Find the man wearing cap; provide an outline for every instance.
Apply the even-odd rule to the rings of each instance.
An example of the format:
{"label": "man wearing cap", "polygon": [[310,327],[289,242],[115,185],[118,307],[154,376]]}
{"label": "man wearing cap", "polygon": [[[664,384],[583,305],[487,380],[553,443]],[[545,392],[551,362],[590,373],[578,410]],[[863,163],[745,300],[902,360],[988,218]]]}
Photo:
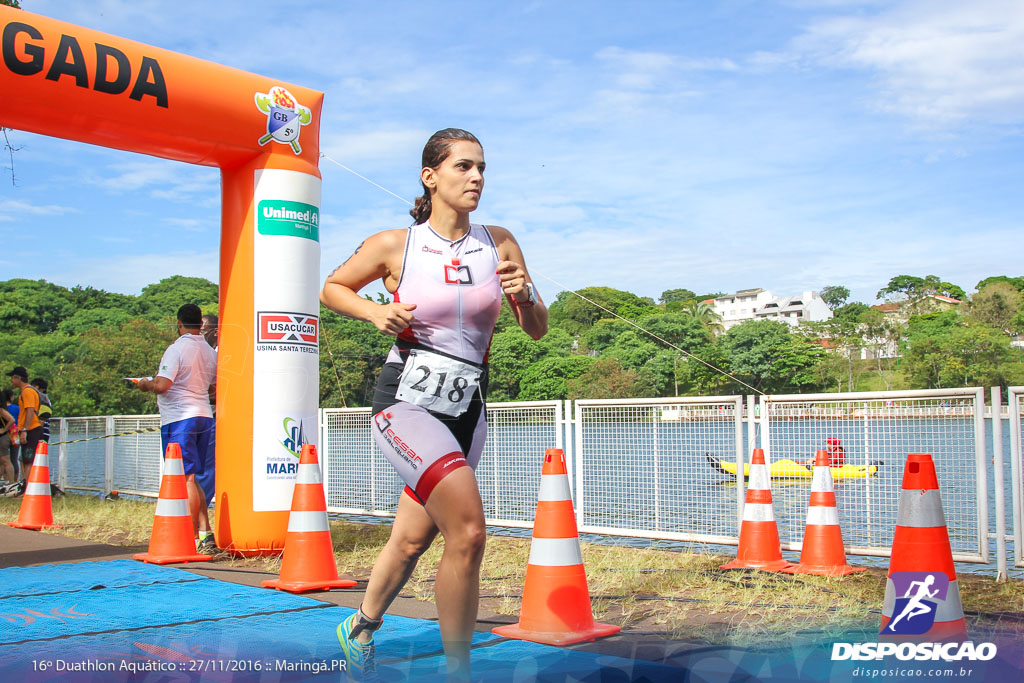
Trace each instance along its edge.
{"label": "man wearing cap", "polygon": [[21,366],[16,366],[11,372],[7,373],[11,380],[12,385],[20,390],[18,401],[19,409],[18,419],[19,439],[21,443],[21,479],[27,479],[35,454],[36,448],[43,435],[43,426],[39,417],[40,399],[37,390],[28,383],[29,375],[27,369]]}
{"label": "man wearing cap", "polygon": [[159,370],[155,377],[138,381],[138,390],[156,394],[161,421],[161,435],[164,454],[170,442],[179,443],[181,450],[194,533],[198,533],[199,551],[210,555],[216,552],[216,545],[209,524],[206,498],[203,491],[196,483],[196,474],[205,470],[208,448],[214,433],[214,422],[208,394],[209,388],[216,378],[216,360],[213,350],[200,333],[202,311],[196,304],[185,304],[178,309],[176,327],[179,337],[165,352],[160,362]]}

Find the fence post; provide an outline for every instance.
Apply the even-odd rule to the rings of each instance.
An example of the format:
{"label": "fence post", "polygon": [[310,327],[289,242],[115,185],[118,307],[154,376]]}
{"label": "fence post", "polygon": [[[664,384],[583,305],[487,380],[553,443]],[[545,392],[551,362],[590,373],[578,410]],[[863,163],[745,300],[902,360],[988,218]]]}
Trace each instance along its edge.
{"label": "fence post", "polygon": [[1001,412],[1001,391],[999,385],[990,388],[991,393],[992,435],[996,528],[997,582],[1001,583],[1007,581],[1008,576],[1007,569],[1004,486]]}
{"label": "fence post", "polygon": [[61,443],[59,451],[60,454],[58,466],[58,485],[64,491],[67,487],[67,469],[66,465],[67,455],[68,424],[66,419],[60,419],[59,437],[58,438]]}
{"label": "fence post", "polygon": [[570,494],[575,504],[576,497],[574,493],[575,487],[574,475],[577,465],[575,458],[575,450],[573,446],[572,424],[571,413],[572,408],[570,400],[566,399],[556,407],[556,416],[557,426],[555,430],[556,436],[556,447],[563,450],[567,467],[567,477],[570,488]]}
{"label": "fence post", "polygon": [[984,420],[985,400],[983,387],[975,388],[974,404],[975,441],[977,480],[978,537],[981,545],[980,552],[981,558],[985,563],[989,563],[989,545],[988,541],[989,533],[989,516],[988,502],[986,450],[986,437]]}
{"label": "fence post", "polygon": [[743,475],[746,452],[751,452],[757,446],[756,399],[755,395],[747,395],[746,399],[747,411],[747,431],[748,441],[746,449],[742,443],[742,434],[737,434],[737,451],[736,510],[737,537],[742,525],[743,508],[745,501],[745,481]]}
{"label": "fence post", "polygon": [[1010,436],[1012,508],[1013,526],[1013,537],[1015,557],[1015,566],[1024,568],[1024,530],[1022,530],[1022,506],[1021,495],[1024,490],[1024,476],[1022,476],[1021,449],[1021,416],[1020,405],[1021,393],[1024,387],[1011,387],[1008,389],[1009,429]]}
{"label": "fence post", "polygon": [[109,415],[105,419],[105,451],[104,478],[104,495],[113,490],[114,472],[114,440],[111,436],[115,433],[115,418]]}
{"label": "fence post", "polygon": [[318,412],[319,424],[319,438],[320,464],[322,475],[325,499],[329,504],[331,491],[330,488],[330,477],[328,476],[329,466],[328,442],[327,437],[327,418],[326,409],[321,408]]}
{"label": "fence post", "polygon": [[582,417],[582,407],[578,401],[574,407],[574,419],[573,430],[575,435],[574,442],[574,448],[576,455],[576,488],[574,492],[574,501],[576,508],[577,526],[583,526],[585,522],[584,509],[584,502],[585,494],[583,482],[583,462],[585,454],[583,450]]}

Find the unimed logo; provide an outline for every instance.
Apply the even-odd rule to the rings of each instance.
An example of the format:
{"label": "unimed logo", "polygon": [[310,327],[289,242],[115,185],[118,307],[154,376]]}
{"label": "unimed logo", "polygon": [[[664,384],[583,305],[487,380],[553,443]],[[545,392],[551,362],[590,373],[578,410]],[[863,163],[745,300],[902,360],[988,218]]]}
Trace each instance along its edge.
{"label": "unimed logo", "polygon": [[926,642],[918,643],[871,642],[863,643],[833,643],[831,657],[832,661],[851,660],[858,661],[881,660],[892,655],[902,661],[989,661],[997,655],[997,646],[992,643],[984,643],[976,644],[971,641],[961,643],[957,642],[937,643]]}

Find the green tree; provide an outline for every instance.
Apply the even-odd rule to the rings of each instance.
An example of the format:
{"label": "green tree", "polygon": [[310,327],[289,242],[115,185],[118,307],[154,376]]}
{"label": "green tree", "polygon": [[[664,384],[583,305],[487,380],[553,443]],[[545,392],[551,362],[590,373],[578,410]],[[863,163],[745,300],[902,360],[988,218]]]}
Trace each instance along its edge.
{"label": "green tree", "polygon": [[927,323],[927,327],[918,326],[903,363],[903,371],[912,386],[920,388],[936,388],[966,386],[1006,385],[1012,352],[1008,338],[1000,331],[973,321],[957,321],[952,326],[942,327],[949,319],[935,318]]}
{"label": "green tree", "polygon": [[117,327],[135,318],[125,310],[97,308],[78,309],[74,314],[62,320],[57,327],[57,331],[71,335],[76,335],[93,328],[100,328]]}
{"label": "green tree", "polygon": [[17,278],[0,283],[0,329],[11,331],[21,329],[41,334],[54,331],[62,320],[73,312],[73,307],[68,291],[63,287],[41,280],[36,281]]}
{"label": "green tree", "polygon": [[566,381],[567,397],[574,400],[584,398],[635,398],[643,395],[638,390],[638,375],[635,370],[624,368],[615,358],[603,358],[595,361],[578,377]]}
{"label": "green tree", "polygon": [[494,335],[489,352],[489,376],[488,399],[495,402],[516,400],[520,393],[520,383],[526,370],[544,355],[544,347],[530,337],[517,326],[514,326]]}
{"label": "green tree", "polygon": [[993,328],[1010,333],[1013,326],[1011,322],[1014,318],[1024,307],[1024,295],[1008,282],[994,282],[985,286],[973,296],[968,309],[968,316],[974,320]]}
{"label": "green tree", "polygon": [[874,359],[876,368],[879,377],[883,382],[887,391],[891,388],[891,381],[892,367],[900,339],[900,328],[897,322],[885,315],[883,311],[876,308],[869,308],[859,316],[860,329],[863,334],[864,344]]}
{"label": "green tree", "polygon": [[855,323],[864,312],[870,307],[860,302],[850,302],[838,308],[833,311],[833,319],[838,319]]}
{"label": "green tree", "polygon": [[522,377],[518,400],[563,400],[569,397],[568,381],[581,377],[597,360],[587,356],[554,356],[543,359],[527,368]]}
{"label": "green tree", "polygon": [[139,313],[148,320],[155,322],[174,322],[179,307],[187,303],[198,304],[204,313],[216,313],[218,309],[219,294],[218,285],[203,278],[176,275],[164,279],[157,283],[145,286],[137,300]]}
{"label": "green tree", "polygon": [[879,290],[876,298],[897,301],[905,301],[913,306],[931,295],[941,295],[957,299],[961,301],[966,300],[966,294],[963,289],[956,285],[941,280],[938,276],[930,275],[923,278],[906,275],[900,275],[892,278],[884,289]]}
{"label": "green tree", "polygon": [[154,394],[139,392],[136,387],[122,379],[129,376],[150,375],[154,373],[165,350],[177,336],[169,327],[137,318],[116,328],[95,328],[84,331],[80,336],[80,343],[57,369],[51,381],[54,412],[58,415],[106,415],[156,413],[156,404]]}
{"label": "green tree", "polygon": [[1016,277],[1011,277],[1003,275],[998,276],[992,276],[984,279],[977,283],[974,290],[979,292],[987,286],[994,283],[1000,282],[1004,282],[1011,285],[1018,291],[1024,293],[1024,276]]}
{"label": "green tree", "polygon": [[846,303],[850,295],[850,291],[847,287],[839,285],[832,285],[821,288],[819,295],[826,304],[834,313],[836,309],[843,307]]}
{"label": "green tree", "polygon": [[696,294],[691,290],[683,288],[665,290],[659,298],[659,301],[664,304],[672,302],[684,302],[695,298]]}
{"label": "green tree", "polygon": [[332,334],[326,327],[321,326],[321,351],[319,361],[319,394],[320,406],[324,408],[347,407],[368,403],[367,381],[372,381],[368,371],[372,357],[356,342],[348,338],[332,339]]}
{"label": "green tree", "polygon": [[607,287],[587,287],[576,292],[561,291],[549,309],[551,326],[560,328],[575,336],[583,334],[601,318],[611,317],[604,309],[630,319],[636,319],[641,314],[659,312],[652,299]]}
{"label": "green tree", "polygon": [[636,330],[634,326],[627,322],[616,318],[605,318],[597,321],[583,333],[581,341],[583,348],[588,351],[601,354],[615,342],[617,338],[628,331]]}
{"label": "green tree", "polygon": [[379,332],[373,324],[341,316],[321,305],[320,309],[321,343],[321,373],[328,373],[330,381],[321,380],[321,394],[329,397],[333,405],[341,405],[351,407],[371,405],[377,377],[394,342],[394,338]]}
{"label": "green tree", "polygon": [[745,321],[730,329],[721,339],[722,347],[729,358],[729,364],[732,373],[758,390],[775,393],[815,386],[814,365],[825,354],[822,348],[793,333],[785,323],[767,320]]}
{"label": "green tree", "polygon": [[714,309],[712,305],[698,302],[695,300],[683,304],[682,308],[682,312],[701,325],[708,337],[724,332],[724,327],[721,321],[721,317]]}

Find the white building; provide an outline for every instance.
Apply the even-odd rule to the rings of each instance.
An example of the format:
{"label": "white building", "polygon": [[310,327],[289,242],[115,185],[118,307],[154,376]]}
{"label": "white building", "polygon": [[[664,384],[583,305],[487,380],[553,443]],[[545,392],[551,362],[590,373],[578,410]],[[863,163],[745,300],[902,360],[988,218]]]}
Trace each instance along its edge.
{"label": "white building", "polygon": [[799,295],[787,297],[775,297],[770,291],[758,288],[741,290],[735,293],[716,297],[713,301],[714,310],[721,318],[723,328],[726,330],[748,320],[763,319],[777,320],[795,327],[803,320],[818,321],[827,320],[833,317],[832,312],[816,292],[806,291]]}

